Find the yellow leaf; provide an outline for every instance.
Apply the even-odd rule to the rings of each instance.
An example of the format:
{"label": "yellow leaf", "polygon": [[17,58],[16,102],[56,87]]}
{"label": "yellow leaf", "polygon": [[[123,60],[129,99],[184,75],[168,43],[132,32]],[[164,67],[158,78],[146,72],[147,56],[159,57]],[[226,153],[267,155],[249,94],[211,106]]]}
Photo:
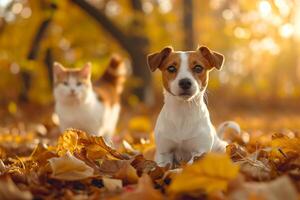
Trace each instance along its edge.
{"label": "yellow leaf", "polygon": [[108,153],[108,151],[101,146],[97,144],[91,144],[86,147],[87,155],[88,158],[94,160],[99,159],[106,158],[106,157]]}
{"label": "yellow leaf", "polygon": [[87,178],[93,176],[94,170],[94,169],[90,167],[82,161],[73,156],[70,152],[67,152],[64,156],[57,158],[58,157],[48,159],[49,162],[52,170],[52,174],[51,177],[56,179],[73,181],[74,180],[79,180]]}
{"label": "yellow leaf", "polygon": [[213,192],[222,190],[226,190],[229,181],[235,178],[238,174],[239,170],[239,166],[234,164],[227,155],[213,153],[209,153],[202,159],[187,167],[183,169],[182,173],[175,176],[169,188],[169,192],[175,193],[190,192],[201,190],[203,190],[208,193],[212,193]]}
{"label": "yellow leaf", "polygon": [[292,151],[296,152],[300,152],[300,138],[291,138],[284,136],[286,137],[282,137],[274,139],[271,142],[271,146],[274,147],[281,148],[283,151],[288,152]]}
{"label": "yellow leaf", "polygon": [[79,147],[77,143],[78,140],[78,136],[77,132],[72,129],[67,129],[67,130],[63,132],[63,134],[59,137],[57,147],[57,152],[59,156],[61,156],[65,155],[67,151],[72,152],[73,152]]}

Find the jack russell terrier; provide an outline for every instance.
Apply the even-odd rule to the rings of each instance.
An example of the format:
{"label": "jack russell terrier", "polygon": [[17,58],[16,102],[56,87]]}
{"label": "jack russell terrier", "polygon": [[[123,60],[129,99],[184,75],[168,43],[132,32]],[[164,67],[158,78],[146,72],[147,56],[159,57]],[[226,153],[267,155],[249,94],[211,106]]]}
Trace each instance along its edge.
{"label": "jack russell terrier", "polygon": [[159,166],[165,166],[169,164],[173,165],[182,162],[192,163],[195,156],[199,156],[206,152],[213,151],[224,152],[228,143],[222,139],[223,130],[228,127],[233,129],[239,133],[241,129],[237,123],[229,121],[220,125],[217,133],[211,122],[209,113],[203,97],[208,83],[208,74],[214,68],[219,70],[223,67],[224,57],[222,54],[213,51],[202,45],[197,51],[174,51],[172,47],[166,47],[159,52],[148,55],[148,65],[153,73],[158,68],[162,72],[162,76],[164,91],[164,104],[157,120],[154,132],[155,132],[156,152],[155,159]]}

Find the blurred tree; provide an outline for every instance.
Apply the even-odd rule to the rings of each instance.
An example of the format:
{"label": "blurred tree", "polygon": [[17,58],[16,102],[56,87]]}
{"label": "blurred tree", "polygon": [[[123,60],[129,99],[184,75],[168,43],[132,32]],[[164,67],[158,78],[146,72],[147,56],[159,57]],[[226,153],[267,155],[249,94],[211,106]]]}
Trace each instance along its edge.
{"label": "blurred tree", "polygon": [[130,35],[117,26],[113,21],[109,19],[103,11],[98,9],[90,3],[84,0],[70,0],[81,8],[96,20],[106,31],[110,33],[119,44],[126,50],[130,57],[132,62],[133,71],[133,75],[137,77],[141,80],[140,86],[135,90],[136,95],[142,99],[145,100],[148,100],[144,98],[150,93],[151,89],[151,78],[150,73],[143,68],[147,66],[146,60],[146,56],[148,52],[149,46],[149,42],[143,30],[145,30],[144,17],[144,13],[142,9],[142,4],[140,0],[130,0],[134,15],[134,18],[130,26]]}
{"label": "blurred tree", "polygon": [[182,2],[183,6],[183,24],[184,34],[184,49],[187,50],[195,49],[197,44],[195,44],[194,35],[194,11],[193,0],[185,0]]}
{"label": "blurred tree", "polygon": [[[29,60],[36,60],[40,51],[41,42],[42,42],[46,34],[46,32],[49,28],[51,22],[53,18],[53,15],[57,7],[56,6],[53,2],[49,3],[45,1],[40,1],[40,5],[43,9],[46,12],[50,12],[50,15],[46,17],[45,18],[39,25],[32,41],[32,43],[28,53],[27,58]],[[28,92],[30,91],[31,81],[31,74],[27,71],[22,71],[21,74],[22,80],[23,82],[21,92],[19,97],[20,101],[25,102],[29,101],[28,100]],[[53,60],[49,60],[50,56],[47,56],[48,60],[46,58],[46,64],[48,72],[48,76],[51,84],[52,84],[52,66]],[[46,54],[50,53],[50,49],[48,53]]]}

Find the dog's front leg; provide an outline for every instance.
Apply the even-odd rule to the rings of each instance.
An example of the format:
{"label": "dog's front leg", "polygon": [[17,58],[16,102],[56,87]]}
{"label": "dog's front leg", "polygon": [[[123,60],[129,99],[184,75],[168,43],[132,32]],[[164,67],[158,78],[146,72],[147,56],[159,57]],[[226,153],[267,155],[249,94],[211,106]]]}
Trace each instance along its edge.
{"label": "dog's front leg", "polygon": [[174,157],[174,150],[176,147],[176,143],[169,139],[165,138],[160,134],[157,134],[155,142],[156,142],[156,148],[155,161],[156,161],[158,165],[162,167],[168,165],[166,164],[171,164],[171,166],[173,165]]}
{"label": "dog's front leg", "polygon": [[215,140],[212,151],[215,152],[222,152],[222,153],[226,152],[226,147],[228,144],[227,142],[222,140],[218,138],[216,139]]}
{"label": "dog's front leg", "polygon": [[193,164],[195,158],[199,157],[206,152],[192,152],[191,155],[192,153],[191,158],[187,163],[189,165]]}
{"label": "dog's front leg", "polygon": [[185,151],[190,152],[190,157],[187,161],[188,164],[192,164],[194,160],[195,157],[199,157],[200,156],[204,153],[211,151],[213,145],[214,139],[212,134],[209,134],[205,133],[207,134],[202,134],[198,137],[197,137],[187,140],[184,141],[184,145]]}
{"label": "dog's front leg", "polygon": [[158,166],[163,167],[169,164],[172,166],[174,157],[174,154],[171,152],[161,153],[157,152],[155,157],[156,163],[157,161]]}

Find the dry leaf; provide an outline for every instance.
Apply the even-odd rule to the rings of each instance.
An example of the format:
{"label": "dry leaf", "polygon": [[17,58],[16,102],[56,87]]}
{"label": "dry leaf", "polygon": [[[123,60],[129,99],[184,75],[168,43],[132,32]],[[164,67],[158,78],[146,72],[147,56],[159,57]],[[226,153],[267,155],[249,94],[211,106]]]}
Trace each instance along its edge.
{"label": "dry leaf", "polygon": [[0,199],[3,200],[30,200],[33,198],[31,193],[28,191],[21,191],[14,183],[9,176],[3,175],[4,176],[0,176]]}
{"label": "dry leaf", "polygon": [[77,149],[79,148],[78,143],[77,145],[78,137],[77,130],[73,129],[66,129],[60,137],[59,136],[57,147],[57,152],[59,156],[63,156],[64,155],[69,151],[69,152],[73,152]]}
{"label": "dry leaf", "polygon": [[290,138],[286,136],[281,136],[283,137],[276,138],[271,141],[271,146],[274,147],[282,149],[284,152],[288,152],[292,151],[300,153],[300,138]]}
{"label": "dry leaf", "polygon": [[110,175],[115,178],[118,179],[122,179],[125,185],[126,184],[130,184],[137,183],[138,177],[135,169],[131,166],[130,161],[126,160],[103,160],[100,164],[99,170],[103,173],[102,174]]}
{"label": "dry leaf", "polygon": [[239,166],[234,164],[227,155],[212,153],[208,153],[204,158],[187,167],[183,169],[182,173],[174,177],[174,178],[169,188],[169,192],[174,193],[195,192],[193,191],[203,190],[209,193],[222,190],[226,190],[229,181],[234,179],[238,174],[239,170]]}
{"label": "dry leaf", "polygon": [[129,161],[123,161],[121,166],[117,172],[114,175],[115,178],[122,179],[125,185],[126,184],[132,184],[137,183],[138,179],[137,173],[135,169],[130,163]]}
{"label": "dry leaf", "polygon": [[0,174],[4,172],[6,169],[6,167],[2,160],[0,158]]}
{"label": "dry leaf", "polygon": [[52,169],[52,173],[51,177],[57,179],[73,181],[74,180],[79,180],[87,178],[93,176],[94,170],[94,169],[90,167],[82,161],[73,156],[70,152],[67,152],[64,156],[57,158],[58,157],[48,159],[49,162]]}
{"label": "dry leaf", "polygon": [[129,159],[128,156],[125,155],[118,152],[118,151],[107,145],[103,137],[98,137],[90,135],[88,135],[83,132],[79,131],[80,137],[79,135],[78,144],[79,144],[85,147],[87,150],[88,157],[91,156],[91,158],[98,159],[96,158],[101,159],[105,154],[105,158],[112,159]]}
{"label": "dry leaf", "polygon": [[276,179],[270,182],[264,183],[253,182],[251,183],[244,183],[239,189],[234,192],[230,194],[229,199],[234,200],[247,200],[254,196],[260,197],[261,199],[268,200],[280,200],[284,199],[289,200],[297,200],[298,196],[297,191],[291,181],[287,176],[283,176]]}
{"label": "dry leaf", "polygon": [[103,178],[103,182],[104,186],[107,190],[112,192],[116,191],[120,191],[122,188],[122,180],[118,179],[107,178]]}
{"label": "dry leaf", "polygon": [[139,179],[137,188],[134,191],[125,193],[114,199],[119,200],[160,200],[164,199],[162,195],[159,191],[154,189],[153,186],[151,179],[147,174],[143,174],[141,178]]}
{"label": "dry leaf", "polygon": [[256,152],[255,152],[248,156],[237,162],[240,166],[240,171],[244,173],[245,174],[247,178],[249,178],[262,181],[263,180],[270,180],[272,177],[272,167],[269,163],[269,159],[266,158],[262,156],[260,156],[261,152],[267,152],[262,150],[261,150]]}

